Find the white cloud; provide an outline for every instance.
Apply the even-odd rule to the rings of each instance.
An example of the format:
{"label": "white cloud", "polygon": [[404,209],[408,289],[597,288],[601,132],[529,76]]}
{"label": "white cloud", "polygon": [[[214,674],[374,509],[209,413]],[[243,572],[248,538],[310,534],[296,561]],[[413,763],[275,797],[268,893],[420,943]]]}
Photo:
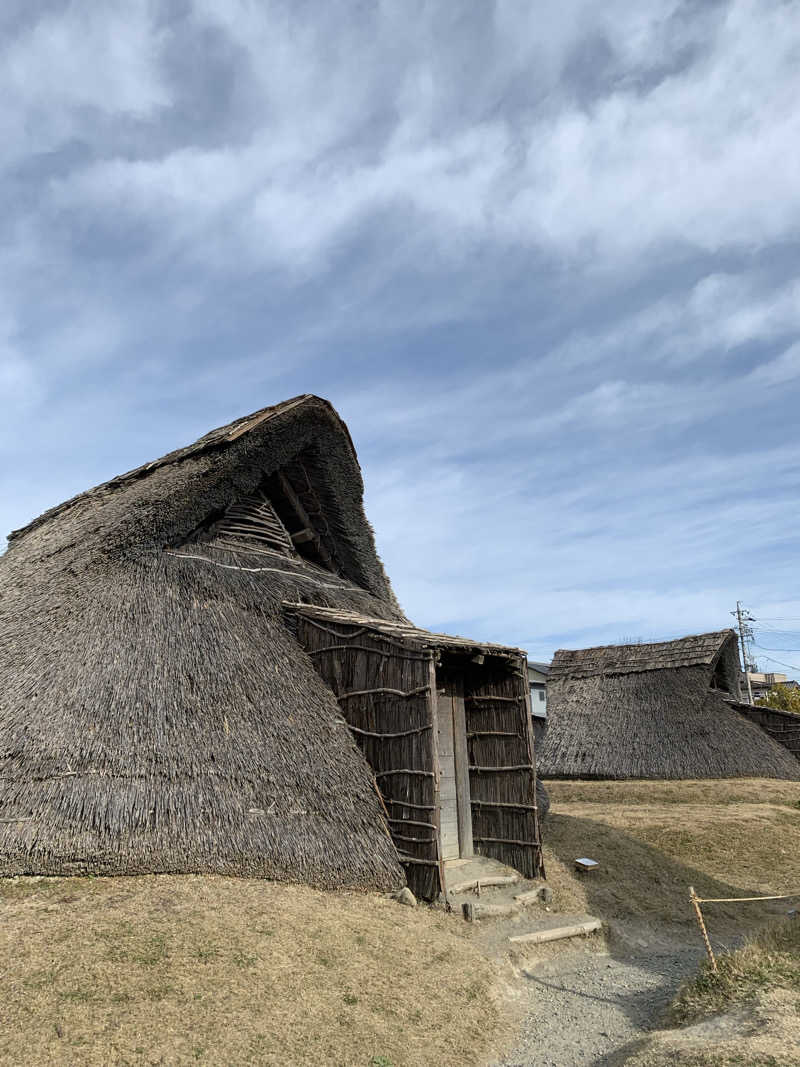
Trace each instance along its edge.
{"label": "white cloud", "polygon": [[[183,16],[158,24],[149,4],[62,5],[5,46],[0,86],[7,103],[0,124],[9,164],[68,147],[63,168],[33,160],[31,185],[14,178],[0,276],[21,328],[0,330],[0,388],[20,426],[48,393],[59,395],[58,417],[37,443],[39,470],[33,497],[7,472],[3,496],[15,518],[113,472],[147,458],[183,426],[188,437],[247,408],[305,389],[332,389],[365,463],[369,513],[403,604],[420,623],[445,624],[547,653],[542,633],[657,636],[724,624],[733,586],[755,606],[795,580],[785,547],[794,535],[798,470],[797,448],[766,443],[774,405],[792,410],[799,368],[800,286],[788,276],[785,251],[800,223],[799,23],[792,5],[770,0],[706,4],[499,0],[457,15],[449,5],[387,1],[357,9],[345,0],[316,5],[196,0]],[[178,48],[195,48],[201,66],[214,33],[224,35],[230,67],[218,85],[224,118],[199,115],[193,80],[168,66]],[[279,321],[284,300],[302,306],[288,326]],[[444,322],[460,326],[448,334],[414,329]],[[743,450],[738,426],[753,429],[753,450]]]}
{"label": "white cloud", "polygon": [[[328,251],[362,221],[384,211],[406,216],[410,226],[437,241],[445,234],[459,258],[470,255],[472,243],[487,241],[533,249],[589,267],[627,264],[657,247],[715,251],[761,245],[800,232],[800,157],[786,148],[800,141],[800,113],[795,106],[800,80],[794,57],[800,40],[800,26],[791,6],[772,0],[734,0],[718,22],[700,18],[705,46],[689,65],[648,85],[640,77],[682,43],[681,31],[664,31],[675,6],[650,5],[632,19],[629,5],[614,6],[606,17],[581,20],[592,5],[551,5],[548,21],[533,20],[522,5],[498,5],[496,45],[516,29],[518,57],[488,53],[495,73],[476,79],[485,96],[477,106],[467,70],[462,85],[448,84],[436,71],[449,57],[441,36],[423,47],[424,34],[390,43],[386,28],[397,24],[389,4],[370,23],[373,39],[351,21],[300,20],[276,5],[197,5],[196,12],[235,39],[249,55],[257,87],[250,96],[254,134],[246,147],[178,148],[156,161],[102,160],[56,186],[56,201],[63,210],[83,202],[153,219],[168,228],[187,256],[205,260],[213,237],[213,258],[240,259],[244,247],[252,261],[324,268]],[[613,79],[585,108],[548,83],[549,96],[535,104],[498,114],[492,99],[522,77],[538,78],[537,57],[550,48],[559,72],[570,49],[590,30],[607,33],[615,50]],[[127,78],[117,93],[116,106],[132,105]],[[466,91],[470,103],[459,113],[453,97]],[[152,95],[143,97],[150,106],[161,98],[151,74]],[[371,120],[385,133],[365,138]],[[138,55],[147,56],[150,38],[144,36]],[[402,67],[388,50],[399,50]]]}
{"label": "white cloud", "polygon": [[800,379],[800,342],[796,342],[774,359],[760,365],[748,376],[748,381],[756,386],[773,386],[784,385]]}
{"label": "white cloud", "polygon": [[75,138],[93,139],[97,115],[129,115],[142,118],[167,105],[170,98],[159,71],[159,32],[152,19],[152,6],[145,0],[115,0],[98,5],[67,3],[55,11],[39,14],[19,36],[8,36],[0,52],[0,93],[4,101],[0,130],[4,146],[5,167],[32,153],[48,152]]}

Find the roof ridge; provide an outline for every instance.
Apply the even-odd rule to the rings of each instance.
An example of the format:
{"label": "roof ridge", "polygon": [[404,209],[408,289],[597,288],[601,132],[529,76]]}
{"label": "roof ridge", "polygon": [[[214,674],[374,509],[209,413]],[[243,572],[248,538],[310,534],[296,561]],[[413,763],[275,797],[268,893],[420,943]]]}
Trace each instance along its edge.
{"label": "roof ridge", "polygon": [[7,537],[9,545],[14,544],[29,533],[65,512],[83,500],[119,489],[131,482],[147,476],[155,471],[217,448],[225,447],[270,419],[285,414],[303,405],[317,403],[327,408],[339,422],[344,431],[355,460],[358,464],[355,448],[346,425],[328,400],[311,393],[304,393],[240,417],[212,430],[190,443],[88,489],[48,509],[25,525],[10,532]]}

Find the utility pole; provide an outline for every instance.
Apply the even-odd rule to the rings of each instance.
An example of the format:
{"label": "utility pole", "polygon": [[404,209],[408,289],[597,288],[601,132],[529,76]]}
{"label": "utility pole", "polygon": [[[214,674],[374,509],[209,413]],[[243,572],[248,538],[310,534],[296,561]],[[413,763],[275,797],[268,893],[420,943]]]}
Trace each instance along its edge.
{"label": "utility pole", "polygon": [[738,600],[736,610],[730,613],[737,617],[741,646],[741,652],[744,672],[747,685],[748,702],[753,705],[753,697],[750,676],[751,669],[755,667],[749,654],[748,640],[753,637],[753,629],[747,624],[756,620],[745,610],[744,613]]}

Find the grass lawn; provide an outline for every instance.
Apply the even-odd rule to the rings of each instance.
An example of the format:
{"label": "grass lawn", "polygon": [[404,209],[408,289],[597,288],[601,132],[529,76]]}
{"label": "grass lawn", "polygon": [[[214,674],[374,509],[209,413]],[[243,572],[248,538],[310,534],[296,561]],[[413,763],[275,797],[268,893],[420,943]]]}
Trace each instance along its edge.
{"label": "grass lawn", "polygon": [[[547,781],[553,811],[545,824],[546,862],[562,907],[571,902],[603,917],[684,924],[688,936],[695,922],[688,898],[688,886],[693,884],[700,896],[721,897],[787,893],[800,891],[800,784],[770,780],[722,780],[669,782]],[[739,951],[720,954],[718,974],[706,967],[682,988],[671,1008],[668,1022],[680,1028],[661,1031],[620,1053],[613,1062],[633,1067],[796,1067],[800,1062],[800,920],[775,922],[800,901],[703,906],[712,938],[731,941],[750,931],[751,937]],[[600,860],[601,869],[578,881],[572,876],[572,860],[581,854]]]}
{"label": "grass lawn", "polygon": [[329,893],[260,881],[197,876],[146,876],[114,879],[17,879],[0,882],[0,970],[3,992],[0,1062],[12,1064],[329,1064],[369,1067],[481,1063],[504,1018],[493,994],[494,970],[469,942],[460,924],[428,908],[409,909],[377,894]]}
{"label": "grass lawn", "polygon": [[[800,784],[767,780],[734,780],[683,782],[550,781],[546,782],[553,806],[544,827],[546,863],[557,890],[563,878],[562,907],[570,903],[606,918],[634,917],[688,924],[695,922],[688,901],[688,886],[693,885],[701,897],[724,897],[797,892],[800,886]],[[786,906],[753,904],[749,905],[709,905],[706,910],[711,933],[742,932],[786,910]],[[574,858],[585,855],[598,860],[601,868],[581,881],[577,899],[570,901],[576,884],[570,873]]]}

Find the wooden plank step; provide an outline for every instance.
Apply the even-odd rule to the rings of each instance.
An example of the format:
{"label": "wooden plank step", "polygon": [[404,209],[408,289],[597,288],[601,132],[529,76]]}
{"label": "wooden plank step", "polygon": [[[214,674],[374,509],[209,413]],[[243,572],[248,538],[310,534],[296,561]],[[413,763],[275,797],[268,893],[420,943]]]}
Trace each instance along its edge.
{"label": "wooden plank step", "polygon": [[521,879],[517,873],[512,875],[494,876],[488,876],[452,884],[447,887],[448,893],[458,893],[467,892],[476,888],[480,883],[480,888],[496,886],[508,886],[516,884]]}
{"label": "wooden plank step", "polygon": [[[545,900],[545,891],[548,887],[540,886],[539,887],[516,894],[513,899],[519,904],[525,906],[529,904],[541,902],[549,902],[549,900]],[[550,891],[547,895],[552,900],[552,894]]]}
{"label": "wooden plank step", "polygon": [[593,917],[583,922],[573,925],[533,931],[525,934],[509,937],[509,941],[513,943],[526,943],[531,944],[548,942],[572,937],[593,932],[602,929],[602,921]]}
{"label": "wooden plank step", "polygon": [[519,914],[519,908],[513,904],[486,904],[474,902],[463,902],[462,907],[463,918],[469,922],[489,918],[509,918]]}

